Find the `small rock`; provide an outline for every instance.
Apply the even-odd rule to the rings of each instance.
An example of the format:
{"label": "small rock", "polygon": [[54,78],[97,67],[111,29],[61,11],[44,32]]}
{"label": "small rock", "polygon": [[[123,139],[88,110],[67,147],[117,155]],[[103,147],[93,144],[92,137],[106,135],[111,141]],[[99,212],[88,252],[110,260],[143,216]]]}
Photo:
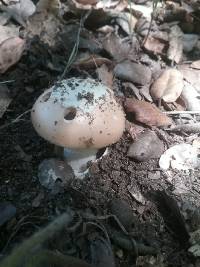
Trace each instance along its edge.
{"label": "small rock", "polygon": [[143,85],[150,83],[151,79],[151,70],[147,67],[141,64],[135,63],[128,60],[127,60],[123,62],[116,65],[116,66],[114,69],[115,76],[120,79],[127,81],[130,81],[136,84]]}
{"label": "small rock", "polygon": [[162,142],[153,131],[149,131],[149,130],[141,134],[135,142],[131,144],[128,150],[127,154],[128,156],[133,158],[138,161],[147,161],[150,159],[155,159],[160,157],[164,151],[164,145]]}
{"label": "small rock", "polygon": [[38,175],[40,183],[46,188],[50,190],[55,191],[55,187],[56,189],[56,193],[58,193],[58,184],[61,186],[65,186],[74,178],[74,174],[72,168],[65,162],[57,159],[51,158],[53,159],[45,159],[39,166]]}
{"label": "small rock", "polygon": [[16,212],[16,207],[10,203],[8,202],[1,202],[0,205],[0,226],[1,226],[15,216]]}

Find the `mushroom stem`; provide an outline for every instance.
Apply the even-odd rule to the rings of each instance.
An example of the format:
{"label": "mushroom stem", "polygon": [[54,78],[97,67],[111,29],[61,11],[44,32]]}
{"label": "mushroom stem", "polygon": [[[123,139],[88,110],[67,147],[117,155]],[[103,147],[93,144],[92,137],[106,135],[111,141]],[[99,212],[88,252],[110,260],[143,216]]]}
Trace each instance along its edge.
{"label": "mushroom stem", "polygon": [[64,148],[64,158],[67,162],[72,168],[76,177],[80,178],[84,178],[85,175],[88,171],[88,163],[91,161],[95,161],[96,159],[96,155],[98,151],[99,150],[94,148],[92,149],[72,149]]}

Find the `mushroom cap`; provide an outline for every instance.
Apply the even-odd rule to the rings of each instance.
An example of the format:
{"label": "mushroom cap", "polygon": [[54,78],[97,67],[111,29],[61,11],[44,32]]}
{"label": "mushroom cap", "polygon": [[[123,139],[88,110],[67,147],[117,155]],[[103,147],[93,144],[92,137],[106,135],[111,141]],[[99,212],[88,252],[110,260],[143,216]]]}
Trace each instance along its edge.
{"label": "mushroom cap", "polygon": [[122,135],[125,127],[125,116],[121,106],[115,100],[113,91],[101,83],[91,79],[83,79],[71,78],[66,80],[63,80],[44,92],[36,101],[32,109],[31,116],[33,125],[39,135],[50,142],[59,146],[77,149],[84,148],[101,148],[117,142]]}

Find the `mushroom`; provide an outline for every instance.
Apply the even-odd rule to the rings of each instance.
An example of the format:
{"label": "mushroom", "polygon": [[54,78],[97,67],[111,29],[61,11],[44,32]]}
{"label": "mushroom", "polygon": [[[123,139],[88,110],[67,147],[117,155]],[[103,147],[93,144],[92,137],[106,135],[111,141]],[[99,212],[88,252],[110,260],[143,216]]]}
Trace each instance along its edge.
{"label": "mushroom", "polygon": [[89,78],[87,79],[72,78],[63,80],[44,92],[36,101],[32,109],[31,116],[33,125],[38,134],[53,144],[64,147],[64,155],[67,159],[68,164],[72,167],[76,176],[80,177],[84,176],[87,166],[88,161],[95,160],[98,150],[116,142],[121,138],[125,127],[125,116],[123,111],[121,105],[116,102],[113,91],[101,83]]}

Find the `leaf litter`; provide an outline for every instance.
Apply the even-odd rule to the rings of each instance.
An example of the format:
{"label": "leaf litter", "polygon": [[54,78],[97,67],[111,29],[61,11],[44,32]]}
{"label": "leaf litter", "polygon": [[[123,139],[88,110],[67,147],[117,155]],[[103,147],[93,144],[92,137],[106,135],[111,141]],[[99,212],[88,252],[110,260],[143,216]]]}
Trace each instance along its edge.
{"label": "leaf litter", "polygon": [[[35,225],[44,226],[43,216],[47,223],[66,210],[68,215],[76,213],[76,224],[63,234],[57,230],[58,238],[47,237],[50,245],[46,246],[49,252],[57,251],[61,254],[81,259],[81,266],[93,265],[99,267],[103,265],[114,266],[198,266],[199,240],[194,238],[194,223],[199,227],[192,213],[199,208],[199,148],[192,146],[200,131],[199,96],[200,76],[199,63],[200,52],[199,37],[198,2],[189,1],[171,2],[149,1],[102,0],[44,1],[4,1],[0,7],[3,14],[0,35],[0,70],[2,74],[0,84],[1,93],[0,106],[2,126],[0,136],[2,147],[1,152],[1,203],[6,212],[1,214],[1,239],[0,246],[3,256],[7,255],[8,250],[25,237],[30,237],[35,231]],[[62,159],[55,151],[52,145],[42,140],[33,130],[28,113],[35,100],[43,91],[62,77],[93,77],[113,89],[117,100],[124,108],[126,115],[126,129],[122,138],[115,144],[110,147],[106,155],[90,165],[90,174],[83,180],[74,179],[71,173],[67,176],[64,168],[59,169]],[[70,258],[65,258],[65,267],[69,262]],[[5,206],[6,201],[12,202],[11,206]],[[44,164],[41,175],[41,163]],[[52,175],[48,176],[49,168]],[[55,253],[50,256],[55,259]]]}

